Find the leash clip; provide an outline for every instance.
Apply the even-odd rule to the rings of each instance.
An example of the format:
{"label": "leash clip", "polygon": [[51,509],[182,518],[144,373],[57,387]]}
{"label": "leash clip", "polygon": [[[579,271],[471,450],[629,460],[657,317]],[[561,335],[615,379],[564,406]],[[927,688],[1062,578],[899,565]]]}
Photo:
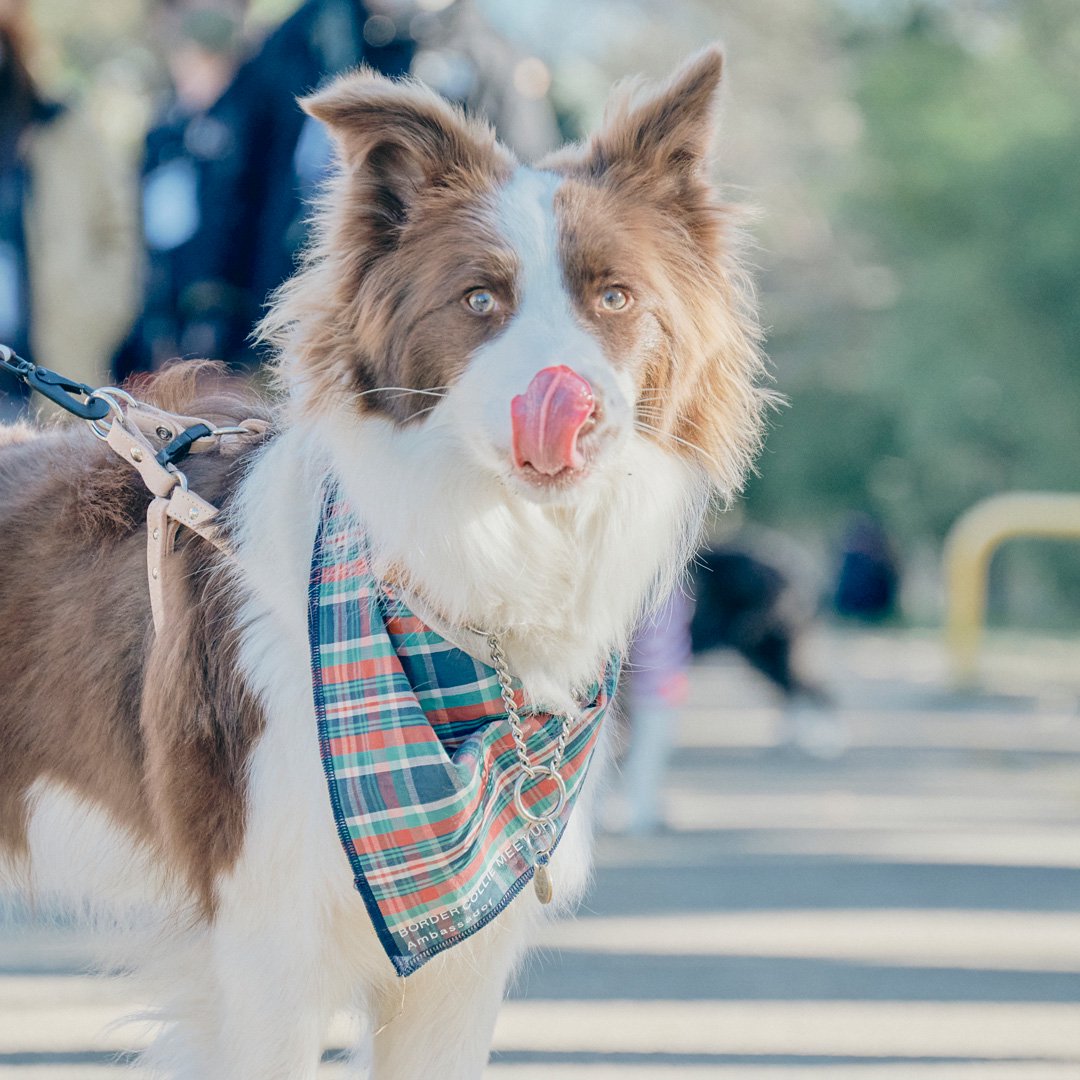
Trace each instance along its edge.
{"label": "leash clip", "polygon": [[79,418],[92,423],[104,419],[111,410],[110,404],[96,395],[93,388],[62,375],[50,369],[34,366],[26,374],[24,380],[27,385],[66,411]]}
{"label": "leash clip", "polygon": [[93,388],[47,368],[41,367],[18,355],[11,347],[0,344],[0,366],[20,381],[66,411],[81,419],[91,422],[103,420],[110,412],[109,404],[96,397]]}

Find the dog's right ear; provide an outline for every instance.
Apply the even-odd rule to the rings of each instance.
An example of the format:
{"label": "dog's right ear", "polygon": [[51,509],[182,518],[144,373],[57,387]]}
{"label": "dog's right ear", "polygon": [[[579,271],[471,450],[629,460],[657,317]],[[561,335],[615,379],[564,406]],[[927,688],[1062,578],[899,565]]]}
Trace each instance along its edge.
{"label": "dog's right ear", "polygon": [[510,153],[497,143],[491,127],[468,117],[422,85],[408,81],[395,82],[365,70],[338,78],[325,89],[300,101],[303,110],[328,126],[347,171],[371,185],[371,206],[387,226],[398,227],[406,221],[414,200],[426,189],[476,181],[513,162]]}

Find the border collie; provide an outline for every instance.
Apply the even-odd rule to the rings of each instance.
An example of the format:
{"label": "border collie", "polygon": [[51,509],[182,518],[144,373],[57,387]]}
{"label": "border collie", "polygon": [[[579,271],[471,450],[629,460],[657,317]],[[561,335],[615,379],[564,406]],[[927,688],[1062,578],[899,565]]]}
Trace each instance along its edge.
{"label": "border collie", "polygon": [[[709,48],[661,85],[618,88],[596,134],[532,166],[520,164],[489,130],[418,85],[354,72],[301,103],[333,136],[339,162],[317,214],[314,240],[299,273],[281,289],[260,331],[275,350],[283,395],[269,436],[247,455],[198,454],[184,464],[192,489],[221,507],[229,554],[187,533],[161,633],[155,635],[148,601],[144,516],[149,497],[136,477],[82,426],[0,431],[0,848],[9,877],[33,896],[151,920],[135,966],[160,978],[161,1033],[142,1062],[153,1074],[186,1080],[313,1080],[330,1016],[345,1007],[365,1022],[354,1062],[377,1080],[467,1080],[481,1075],[505,985],[547,912],[571,907],[586,886],[596,783],[605,761],[604,737],[552,862],[557,897],[549,909],[527,888],[482,929],[403,979],[387,960],[341,844],[320,755],[308,626],[310,562],[328,478],[362,521],[374,570],[446,639],[483,658],[474,629],[495,630],[525,705],[562,716],[580,709],[577,696],[622,648],[641,612],[679,581],[711,494],[735,494],[758,447],[767,392],[750,288],[739,263],[736,218],[709,181],[708,164],[722,56]],[[161,407],[233,423],[254,409],[195,366],[178,365],[141,390]]]}

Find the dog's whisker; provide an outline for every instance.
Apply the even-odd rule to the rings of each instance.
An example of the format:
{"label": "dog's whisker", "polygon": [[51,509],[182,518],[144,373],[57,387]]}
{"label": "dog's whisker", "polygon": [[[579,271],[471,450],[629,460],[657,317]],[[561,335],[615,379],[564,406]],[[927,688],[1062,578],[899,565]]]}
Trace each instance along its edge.
{"label": "dog's whisker", "polygon": [[716,457],[710,454],[697,444],[651,425],[641,421],[634,421],[634,427],[638,430],[657,435],[684,446],[695,452],[718,468],[720,467],[720,463]]}
{"label": "dog's whisker", "polygon": [[355,397],[362,397],[379,393],[394,393],[398,396],[411,394],[432,396],[441,398],[446,396],[446,392],[450,388],[447,386],[427,388],[395,387],[378,387],[357,393]]}
{"label": "dog's whisker", "polygon": [[[688,425],[699,431],[707,432],[708,428],[704,425],[685,416],[679,416],[679,423]],[[659,419],[661,415],[659,410],[652,408],[638,406],[637,413]]]}

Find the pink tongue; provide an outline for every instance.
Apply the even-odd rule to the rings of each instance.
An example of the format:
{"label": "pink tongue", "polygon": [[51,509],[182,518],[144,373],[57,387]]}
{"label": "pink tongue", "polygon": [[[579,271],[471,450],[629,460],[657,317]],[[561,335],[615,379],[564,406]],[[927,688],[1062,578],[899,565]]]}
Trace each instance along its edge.
{"label": "pink tongue", "polygon": [[576,444],[580,430],[596,409],[591,385],[569,367],[561,365],[543,369],[536,374],[525,393],[514,398],[511,404],[514,462],[518,469],[528,464],[542,474],[553,476],[567,468],[578,468],[584,463]]}

